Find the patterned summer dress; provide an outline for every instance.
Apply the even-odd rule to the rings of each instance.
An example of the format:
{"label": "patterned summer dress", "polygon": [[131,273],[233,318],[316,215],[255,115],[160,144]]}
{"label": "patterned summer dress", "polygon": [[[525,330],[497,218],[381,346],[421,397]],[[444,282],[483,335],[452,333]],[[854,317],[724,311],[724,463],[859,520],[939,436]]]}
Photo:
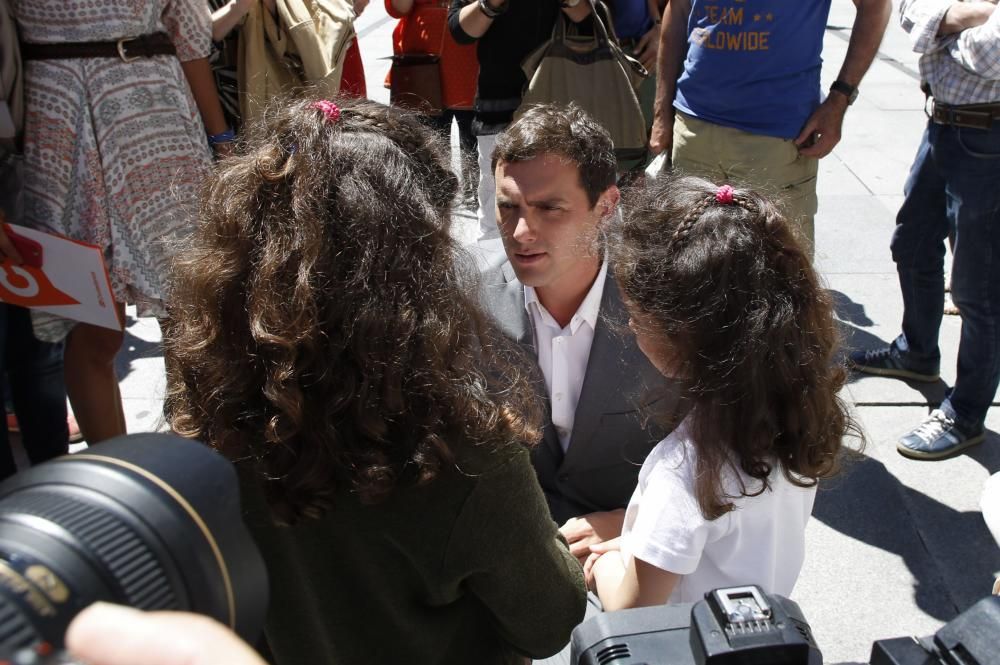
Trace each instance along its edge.
{"label": "patterned summer dress", "polygon": [[[178,56],[156,56],[127,63],[118,58],[98,58],[25,61],[25,223],[37,229],[57,233],[103,247],[116,300],[136,304],[140,315],[162,315],[170,257],[194,224],[193,206],[211,160],[202,122],[179,62],[207,57],[211,49],[211,22],[206,0],[12,0],[23,42],[45,43],[108,41],[166,31],[176,46]],[[73,323],[43,315],[35,317],[36,335],[51,342],[67,335]]]}

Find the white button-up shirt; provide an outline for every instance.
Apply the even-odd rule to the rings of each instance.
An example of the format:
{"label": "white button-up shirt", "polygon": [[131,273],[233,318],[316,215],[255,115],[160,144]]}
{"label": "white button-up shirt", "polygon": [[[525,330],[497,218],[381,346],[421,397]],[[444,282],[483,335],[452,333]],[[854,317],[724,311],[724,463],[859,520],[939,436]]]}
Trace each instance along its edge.
{"label": "white button-up shirt", "polygon": [[605,261],[588,293],[567,326],[562,328],[541,303],[533,287],[524,286],[525,306],[533,327],[539,365],[545,379],[551,406],[551,419],[564,452],[569,448],[575,417],[575,413],[582,389],[598,317],[609,264]]}

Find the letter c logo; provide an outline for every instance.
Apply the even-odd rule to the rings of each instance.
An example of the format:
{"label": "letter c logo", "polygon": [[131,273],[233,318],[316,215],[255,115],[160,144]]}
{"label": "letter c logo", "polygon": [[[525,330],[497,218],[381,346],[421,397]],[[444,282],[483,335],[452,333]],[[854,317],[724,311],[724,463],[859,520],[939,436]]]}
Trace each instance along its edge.
{"label": "letter c logo", "polygon": [[[0,284],[12,294],[24,298],[32,298],[37,296],[40,292],[40,287],[38,283],[30,273],[19,266],[5,265],[0,272]],[[11,271],[16,276],[21,284],[20,286],[13,283],[10,278]]]}

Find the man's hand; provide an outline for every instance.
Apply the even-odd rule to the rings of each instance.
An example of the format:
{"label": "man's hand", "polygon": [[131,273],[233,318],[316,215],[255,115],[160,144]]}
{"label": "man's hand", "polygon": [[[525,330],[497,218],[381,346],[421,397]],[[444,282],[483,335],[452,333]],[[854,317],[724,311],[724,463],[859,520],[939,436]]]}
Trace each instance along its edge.
{"label": "man's hand", "polygon": [[806,156],[821,158],[829,154],[841,139],[843,119],[848,105],[848,100],[844,95],[832,91],[827,98],[813,113],[794,142],[799,149],[799,153]]}
{"label": "man's hand", "polygon": [[652,28],[639,39],[634,51],[634,55],[643,65],[652,76],[655,73],[658,56],[660,37],[660,24],[655,24]]}
{"label": "man's hand", "polygon": [[591,554],[591,547],[616,538],[620,536],[625,515],[625,509],[619,509],[611,511],[591,513],[583,516],[569,519],[560,529],[561,534],[565,537],[570,547],[570,552],[583,564]]}
{"label": "man's hand", "polygon": [[675,116],[671,108],[669,112],[663,113],[658,111],[654,113],[654,117],[649,144],[649,148],[652,155],[657,155],[665,151],[669,157],[672,149],[673,129]]}
{"label": "man's hand", "polygon": [[103,603],[95,603],[77,616],[69,626],[66,637],[67,649],[75,658],[92,665],[266,665],[257,653],[224,626],[204,616],[183,612],[157,612],[147,613],[125,607]]}

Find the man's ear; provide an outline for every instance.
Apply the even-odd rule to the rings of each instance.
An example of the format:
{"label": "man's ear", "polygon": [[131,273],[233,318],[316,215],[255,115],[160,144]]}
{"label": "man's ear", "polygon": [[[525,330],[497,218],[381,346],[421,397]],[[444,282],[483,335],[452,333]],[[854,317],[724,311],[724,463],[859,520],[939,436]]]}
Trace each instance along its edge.
{"label": "man's ear", "polygon": [[612,214],[619,202],[621,197],[620,190],[616,185],[612,185],[600,195],[597,203],[597,207],[600,211],[602,220]]}

